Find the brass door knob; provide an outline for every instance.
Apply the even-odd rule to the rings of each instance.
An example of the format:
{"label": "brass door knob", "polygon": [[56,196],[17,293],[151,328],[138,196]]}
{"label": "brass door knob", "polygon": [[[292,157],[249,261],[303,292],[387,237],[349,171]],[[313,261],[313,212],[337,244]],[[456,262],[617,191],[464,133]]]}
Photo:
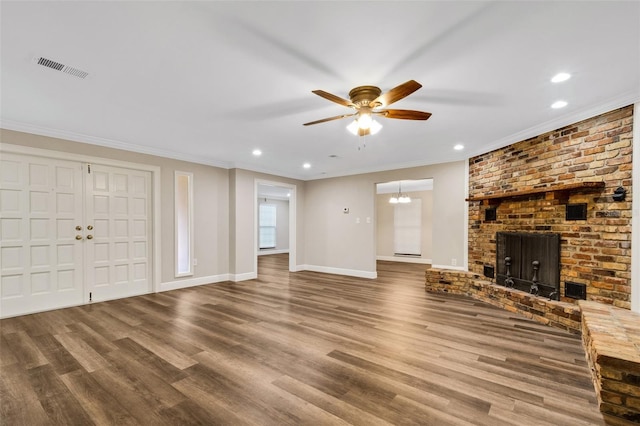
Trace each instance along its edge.
{"label": "brass door knob", "polygon": [[80,235],[76,235],[75,238],[77,240],[81,240],[84,238]]}
{"label": "brass door knob", "polygon": [[92,225],[88,225],[87,228],[88,230],[92,230],[93,228],[93,226]]}
{"label": "brass door knob", "polygon": [[75,227],[75,230],[80,231],[82,230],[82,227],[78,225]]}
{"label": "brass door knob", "polygon": [[93,239],[93,236],[90,234],[85,237],[88,239]]}

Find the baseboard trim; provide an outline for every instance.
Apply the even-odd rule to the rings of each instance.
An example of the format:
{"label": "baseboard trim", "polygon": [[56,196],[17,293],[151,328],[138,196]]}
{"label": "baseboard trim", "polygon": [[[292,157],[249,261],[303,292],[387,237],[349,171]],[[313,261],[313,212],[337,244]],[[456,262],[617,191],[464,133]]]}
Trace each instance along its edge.
{"label": "baseboard trim", "polygon": [[230,274],[229,279],[230,281],[234,282],[247,281],[245,280],[257,279],[257,273],[255,272],[247,272],[249,273],[235,274]]}
{"label": "baseboard trim", "polygon": [[222,274],[210,276],[200,277],[161,283],[158,292],[161,292],[191,287],[209,284],[226,281],[230,281],[230,274]]}
{"label": "baseboard trim", "polygon": [[399,262],[409,263],[426,264],[431,264],[432,260],[430,259],[416,257],[394,256],[376,256],[376,260],[386,261]]}
{"label": "baseboard trim", "polygon": [[377,272],[373,272],[340,268],[329,267],[325,266],[309,265],[297,265],[297,271],[308,271],[324,273],[338,275],[343,275],[371,279],[377,279]]}

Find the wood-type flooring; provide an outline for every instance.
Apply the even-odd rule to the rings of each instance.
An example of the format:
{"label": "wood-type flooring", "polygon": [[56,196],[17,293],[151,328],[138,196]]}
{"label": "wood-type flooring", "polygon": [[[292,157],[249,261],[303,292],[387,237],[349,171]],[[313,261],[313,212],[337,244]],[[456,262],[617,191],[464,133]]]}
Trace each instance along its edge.
{"label": "wood-type flooring", "polygon": [[335,425],[345,424],[364,425],[606,425],[599,409],[579,336],[545,326],[466,297],[428,294],[424,290],[424,265],[379,261],[378,278],[373,280],[309,272],[288,273],[286,255],[260,256],[258,279],[236,283],[225,282],[0,320],[0,423],[4,425],[194,425]]}

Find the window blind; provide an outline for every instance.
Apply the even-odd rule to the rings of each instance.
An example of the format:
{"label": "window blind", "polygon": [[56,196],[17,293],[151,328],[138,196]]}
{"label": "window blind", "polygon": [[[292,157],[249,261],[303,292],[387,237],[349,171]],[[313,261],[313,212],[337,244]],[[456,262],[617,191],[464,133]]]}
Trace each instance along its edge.
{"label": "window blind", "polygon": [[276,248],[276,205],[272,204],[259,204],[259,249]]}
{"label": "window blind", "polygon": [[421,199],[415,197],[410,204],[396,204],[394,207],[394,253],[397,255],[406,255],[421,256],[421,234],[422,216]]}

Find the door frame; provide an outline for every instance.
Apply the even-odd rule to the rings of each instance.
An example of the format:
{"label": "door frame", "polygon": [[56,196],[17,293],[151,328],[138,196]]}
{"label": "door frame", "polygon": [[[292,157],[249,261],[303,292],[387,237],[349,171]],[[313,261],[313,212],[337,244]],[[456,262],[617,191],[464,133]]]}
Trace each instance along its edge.
{"label": "door frame", "polygon": [[160,167],[146,164],[130,162],[67,152],[63,151],[58,151],[4,143],[0,143],[0,153],[4,152],[9,153],[81,162],[81,163],[96,164],[147,171],[151,173],[152,221],[152,229],[151,238],[153,239],[151,247],[153,252],[150,258],[152,264],[151,271],[152,275],[150,293],[158,292],[160,288],[161,270],[161,214]]}
{"label": "door frame", "polygon": [[253,224],[253,230],[254,270],[257,278],[258,274],[258,205],[257,201],[259,185],[267,185],[288,188],[291,192],[289,199],[289,272],[297,272],[297,252],[296,248],[297,236],[296,216],[297,208],[297,186],[294,184],[255,178],[254,182],[253,203],[253,211],[254,215]]}

